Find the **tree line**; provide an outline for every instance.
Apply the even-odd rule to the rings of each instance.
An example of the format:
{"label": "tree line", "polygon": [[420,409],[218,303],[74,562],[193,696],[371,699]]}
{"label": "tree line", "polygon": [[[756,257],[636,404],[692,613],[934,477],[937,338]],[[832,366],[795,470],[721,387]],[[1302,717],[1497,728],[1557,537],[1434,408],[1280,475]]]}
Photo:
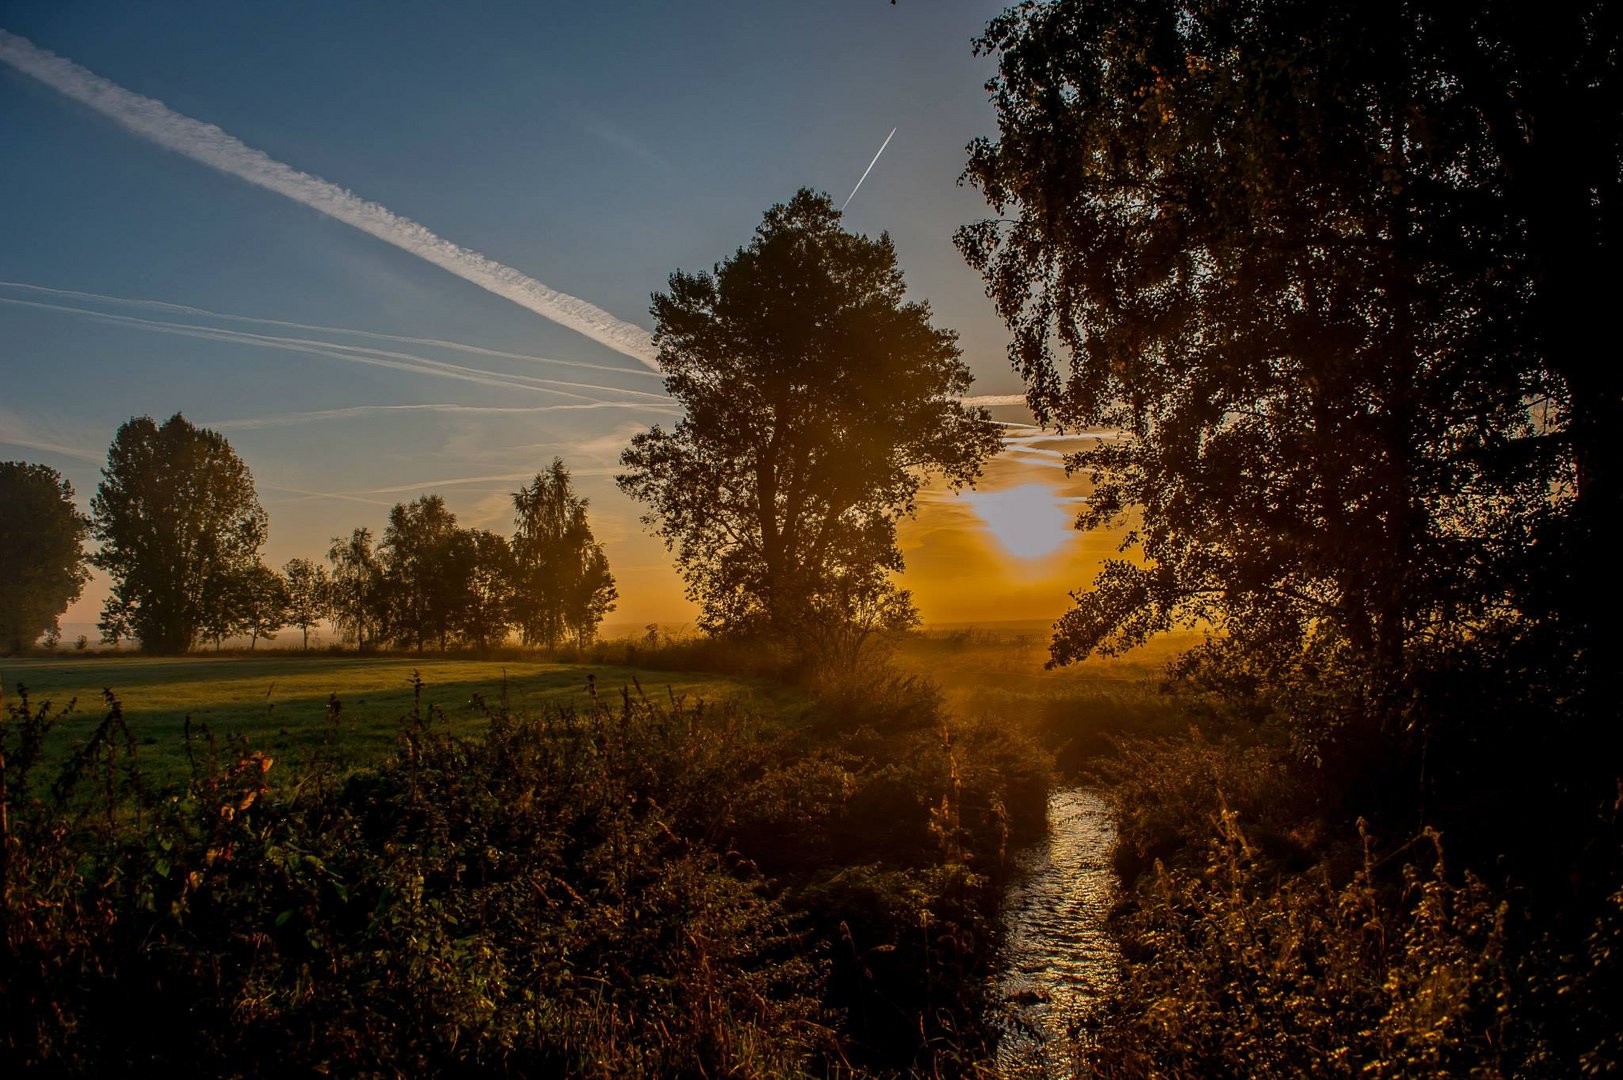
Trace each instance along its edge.
{"label": "tree line", "polygon": [[[251,648],[292,626],[308,649],[310,631],[328,620],[358,648],[490,648],[517,634],[525,645],[587,644],[618,597],[613,574],[587,520],[588,500],[577,495],[561,458],[513,495],[515,529],[511,539],[489,530],[462,527],[438,494],[395,505],[380,539],[364,526],[332,541],[325,562],[295,557],[277,571],[260,557],[269,526],[248,468],[219,433],[196,427],[178,413],[161,425],[149,417],[134,417],[118,430],[88,516],[78,513],[71,484],[47,466],[0,462],[0,599],[0,643],[17,652],[57,629],[59,616],[80,594],[92,565],[113,577],[98,625],[103,643],[139,642],[143,651],[166,655],[246,636]],[[87,538],[99,542],[94,553],[84,549]]]}
{"label": "tree line", "polygon": [[[644,522],[671,550],[707,633],[778,642],[811,668],[851,670],[873,637],[914,626],[919,613],[895,576],[904,568],[895,530],[932,474],[955,488],[972,484],[1002,441],[986,410],[961,402],[973,382],[952,331],[932,326],[929,305],[908,300],[891,239],[850,233],[828,195],[806,190],[768,210],[748,244],[708,272],[675,272],[651,306],[665,389],[685,410],[672,430],[655,427],[634,437],[621,458],[620,488],[649,507]],[[100,622],[104,641],[139,640],[144,650],[165,654],[245,636],[253,646],[291,624],[303,633],[327,619],[356,647],[489,647],[516,633],[529,646],[588,641],[618,596],[607,560],[560,460],[515,495],[513,537],[461,527],[438,495],[394,506],[381,537],[362,527],[332,541],[325,564],[296,558],[277,572],[260,561],[268,523],[246,466],[218,433],[195,428],[178,414],[162,425],[140,416],[120,428],[87,520],[73,511],[71,490],[57,477],[57,562],[82,578],[78,539],[87,533],[101,545],[89,561],[115,579]],[[57,613],[78,593],[54,593]]]}

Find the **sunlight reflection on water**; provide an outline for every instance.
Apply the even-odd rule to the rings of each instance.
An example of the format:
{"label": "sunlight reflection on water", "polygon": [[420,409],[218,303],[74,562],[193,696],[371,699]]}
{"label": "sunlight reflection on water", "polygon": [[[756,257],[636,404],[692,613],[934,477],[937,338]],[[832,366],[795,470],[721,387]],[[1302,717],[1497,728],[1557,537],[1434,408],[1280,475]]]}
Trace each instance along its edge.
{"label": "sunlight reflection on water", "polygon": [[1072,1078],[1077,1032],[1118,977],[1118,952],[1105,923],[1118,892],[1110,858],[1117,831],[1108,804],[1096,793],[1081,789],[1055,791],[1048,803],[1050,834],[1017,856],[1015,880],[1004,898],[1005,935],[1002,967],[991,998],[1003,1030],[995,1059],[998,1076],[1012,1080]]}

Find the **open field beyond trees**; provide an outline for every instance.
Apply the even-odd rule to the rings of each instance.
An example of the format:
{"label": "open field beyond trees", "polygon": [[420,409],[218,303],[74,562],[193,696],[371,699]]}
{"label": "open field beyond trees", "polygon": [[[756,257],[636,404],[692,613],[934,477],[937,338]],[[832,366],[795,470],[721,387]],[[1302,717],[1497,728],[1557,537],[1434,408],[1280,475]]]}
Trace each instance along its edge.
{"label": "open field beyond trees", "polygon": [[271,754],[306,754],[322,739],[331,700],[340,704],[344,753],[355,761],[374,759],[392,747],[402,721],[417,704],[413,678],[421,680],[421,708],[448,734],[468,735],[484,729],[485,717],[475,702],[482,698],[494,707],[504,698],[512,711],[538,715],[546,706],[589,708],[592,680],[601,694],[617,697],[624,688],[663,698],[781,702],[788,693],[762,683],[713,674],[536,660],[492,661],[426,657],[301,655],[283,652],[247,657],[151,657],[9,658],[0,667],[6,701],[14,701],[21,686],[34,703],[72,708],[53,730],[52,749],[63,749],[88,736],[107,712],[102,693],[109,689],[117,699],[136,742],[143,770],[172,779],[186,766],[184,736],[189,721],[200,736],[205,728],[217,739],[243,739],[252,748]]}

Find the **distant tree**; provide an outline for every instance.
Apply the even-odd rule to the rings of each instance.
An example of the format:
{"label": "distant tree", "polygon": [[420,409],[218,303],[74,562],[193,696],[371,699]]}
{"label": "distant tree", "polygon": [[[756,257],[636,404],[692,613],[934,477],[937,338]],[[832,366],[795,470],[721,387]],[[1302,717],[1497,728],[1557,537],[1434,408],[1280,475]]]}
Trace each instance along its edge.
{"label": "distant tree", "polygon": [[302,636],[302,649],[309,650],[309,629],[329,616],[332,606],[332,586],[324,566],[309,559],[295,558],[286,563],[282,572],[283,587],[287,598],[287,623],[300,629]]}
{"label": "distant tree", "polygon": [[133,607],[115,591],[104,600],[101,616],[98,622],[101,642],[117,648],[121,641],[128,640],[134,636]]}
{"label": "distant tree", "polygon": [[209,605],[228,591],[221,580],[253,565],[266,536],[267,518],[257,499],[251,473],[219,433],[194,427],[177,413],[160,427],[149,417],[134,418],[120,428],[111,446],[102,481],[92,501],[93,531],[101,546],[91,562],[112,574],[115,603],[128,610],[132,629],[146,651],[163,654],[183,652],[197,640]]}
{"label": "distant tree", "polygon": [[71,484],[48,466],[16,462],[0,462],[0,644],[14,652],[24,649],[53,628],[59,628],[58,617],[79,597],[89,576],[82,545],[90,524],[76,508]]}
{"label": "distant tree", "polygon": [[289,597],[283,580],[276,571],[263,563],[256,563],[243,574],[241,588],[242,624],[250,639],[250,651],[255,648],[259,639],[273,640],[278,632],[288,624]]}
{"label": "distant tree", "polygon": [[590,640],[603,615],[613,607],[617,593],[607,560],[592,532],[587,517],[589,501],[574,494],[570,475],[562,460],[555,458],[548,470],[513,496],[515,512],[513,616],[525,644],[555,647],[569,634],[579,641]]}
{"label": "distant tree", "polygon": [[197,639],[212,643],[216,652],[222,650],[225,640],[248,634],[248,585],[246,571],[238,567],[226,572],[213,574],[207,579],[202,594],[197,630]]}
{"label": "distant tree", "polygon": [[379,548],[390,638],[421,652],[430,641],[445,651],[462,618],[469,592],[469,580],[473,567],[472,542],[439,495],[429,495],[393,508]]}
{"label": "distant tree", "polygon": [[460,636],[480,650],[499,644],[507,637],[510,625],[514,578],[516,569],[508,541],[500,535],[486,530],[471,530],[465,534],[470,567],[466,581],[467,589],[457,629]]}
{"label": "distant tree", "polygon": [[622,457],[621,488],[651,507],[644,520],[675,552],[690,595],[701,607],[701,625],[712,632],[770,631],[810,647],[830,619],[845,622],[876,611],[890,627],[910,624],[917,614],[887,573],[903,567],[894,532],[928,474],[939,473],[955,488],[973,482],[983,461],[1000,449],[999,432],[985,411],[960,404],[972,381],[951,332],[932,327],[928,305],[905,300],[905,287],[888,234],[876,240],[846,232],[828,196],[802,190],[788,203],[769,210],[751,242],[709,273],[673,273],[668,293],[655,295],[652,310],[667,390],[686,410],[673,431],[656,428],[636,436]]}
{"label": "distant tree", "polygon": [[354,529],[349,539],[333,538],[329,547],[328,558],[333,567],[330,583],[331,617],[345,641],[352,641],[362,650],[383,637],[386,612],[383,594],[383,569],[374,548],[371,530],[364,527]]}
{"label": "distant tree", "polygon": [[597,629],[605,615],[612,610],[618,597],[618,592],[605,553],[594,540],[580,549],[580,562],[572,583],[564,596],[564,626],[579,648],[590,644],[596,636]]}

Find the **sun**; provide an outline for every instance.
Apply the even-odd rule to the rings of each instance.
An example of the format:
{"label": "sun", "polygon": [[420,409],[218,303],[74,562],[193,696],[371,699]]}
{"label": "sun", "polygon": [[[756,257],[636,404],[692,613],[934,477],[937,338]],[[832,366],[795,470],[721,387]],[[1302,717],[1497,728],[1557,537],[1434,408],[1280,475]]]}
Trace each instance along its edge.
{"label": "sun", "polygon": [[1068,507],[1068,500],[1047,484],[1028,483],[996,491],[974,491],[965,493],[970,505],[1005,551],[1020,560],[1036,560],[1051,555],[1076,536],[1073,529],[1074,513]]}

